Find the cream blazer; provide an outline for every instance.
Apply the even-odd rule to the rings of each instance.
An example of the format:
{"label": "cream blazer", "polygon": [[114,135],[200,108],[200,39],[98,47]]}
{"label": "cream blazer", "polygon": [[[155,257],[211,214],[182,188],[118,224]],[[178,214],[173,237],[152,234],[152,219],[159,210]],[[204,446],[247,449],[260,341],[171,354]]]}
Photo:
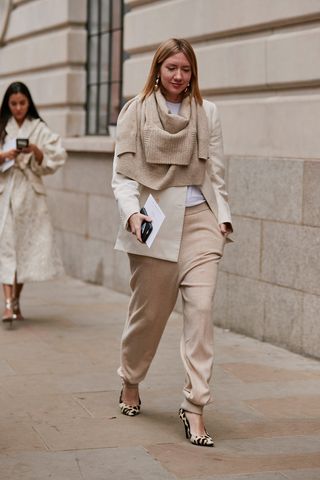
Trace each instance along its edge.
{"label": "cream blazer", "polygon": [[[162,259],[175,262],[178,260],[183,227],[187,187],[172,187],[162,190],[153,190],[141,185],[136,181],[117,173],[117,148],[116,146],[113,167],[112,186],[120,214],[121,224],[116,242],[115,249],[130,253]],[[210,208],[216,217],[219,223],[232,222],[224,178],[223,142],[220,121],[217,107],[214,103],[204,100],[203,105],[208,119],[210,136],[209,155],[204,182],[200,188]],[[137,241],[136,237],[128,231],[128,219],[132,214],[140,211],[141,206],[143,206],[149,194],[153,195],[165,215],[165,219],[151,248]]]}

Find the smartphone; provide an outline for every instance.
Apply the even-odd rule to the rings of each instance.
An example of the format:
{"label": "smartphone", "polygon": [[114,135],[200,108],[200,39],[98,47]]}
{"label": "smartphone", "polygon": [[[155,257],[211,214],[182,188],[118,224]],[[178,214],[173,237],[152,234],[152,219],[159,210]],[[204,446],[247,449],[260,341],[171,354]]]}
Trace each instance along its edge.
{"label": "smartphone", "polygon": [[17,138],[16,141],[16,149],[20,150],[29,146],[29,142],[28,138]]}
{"label": "smartphone", "polygon": [[[141,225],[141,238],[143,243],[145,243],[151,233],[153,228],[152,226],[152,222],[144,221],[143,221]],[[143,206],[140,211],[140,213],[144,215],[148,215],[148,214],[145,208]]]}

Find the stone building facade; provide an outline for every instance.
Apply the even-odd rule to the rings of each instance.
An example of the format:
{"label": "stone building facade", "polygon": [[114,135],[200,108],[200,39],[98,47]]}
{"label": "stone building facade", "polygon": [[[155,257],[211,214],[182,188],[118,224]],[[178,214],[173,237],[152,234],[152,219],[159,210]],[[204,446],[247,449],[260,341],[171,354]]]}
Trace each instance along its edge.
{"label": "stone building facade", "polygon": [[[320,357],[320,323],[317,316],[320,306],[320,61],[320,0],[126,0],[124,14],[123,99],[136,95],[143,85],[154,49],[163,40],[170,37],[184,37],[192,41],[198,57],[202,92],[205,97],[216,102],[221,114],[227,169],[227,178],[235,230],[235,243],[227,247],[221,267],[214,316],[215,324],[309,355]],[[86,136],[87,5],[86,0],[1,0],[0,5],[0,95],[11,80],[20,79],[29,85],[41,113],[51,127],[64,136],[70,158],[64,170],[47,180],[48,197],[67,272],[86,281],[100,283],[120,291],[128,292],[128,265],[125,255],[113,250],[118,218],[110,184],[114,143],[111,135]]]}

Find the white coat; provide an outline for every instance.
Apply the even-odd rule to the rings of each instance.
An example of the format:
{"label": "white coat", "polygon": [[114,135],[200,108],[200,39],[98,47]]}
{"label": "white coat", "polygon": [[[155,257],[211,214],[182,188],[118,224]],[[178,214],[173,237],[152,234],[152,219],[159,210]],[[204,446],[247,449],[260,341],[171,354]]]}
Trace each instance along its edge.
{"label": "white coat", "polygon": [[12,116],[6,127],[5,143],[18,137],[29,139],[29,143],[36,144],[43,153],[43,160],[40,166],[36,161],[33,154],[18,154],[16,165],[0,174],[0,282],[7,284],[13,284],[15,272],[19,283],[30,281],[46,280],[63,272],[62,264],[55,245],[53,232],[46,201],[46,193],[41,175],[52,174],[65,162],[66,153],[62,146],[60,137],[56,134],[52,133],[45,123],[38,119],[26,119],[20,128]]}

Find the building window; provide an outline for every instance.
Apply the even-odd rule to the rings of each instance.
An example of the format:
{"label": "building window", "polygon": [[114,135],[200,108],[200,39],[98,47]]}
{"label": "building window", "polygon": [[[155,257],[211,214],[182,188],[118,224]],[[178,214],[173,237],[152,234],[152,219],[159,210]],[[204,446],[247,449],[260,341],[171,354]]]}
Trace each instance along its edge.
{"label": "building window", "polygon": [[115,124],[120,108],[122,84],[122,56],[123,8],[123,0],[88,0],[88,25],[87,68],[87,101],[86,134],[103,135],[108,134],[108,127]]}

